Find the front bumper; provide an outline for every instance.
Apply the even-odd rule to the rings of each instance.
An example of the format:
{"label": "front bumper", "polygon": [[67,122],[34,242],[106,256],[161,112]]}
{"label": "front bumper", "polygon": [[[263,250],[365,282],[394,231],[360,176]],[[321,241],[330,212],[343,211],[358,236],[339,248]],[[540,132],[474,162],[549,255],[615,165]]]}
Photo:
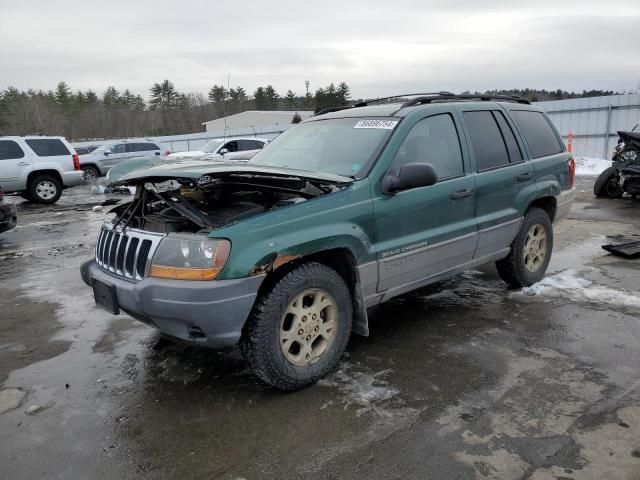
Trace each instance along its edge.
{"label": "front bumper", "polygon": [[12,229],[16,226],[17,222],[17,212],[16,205],[12,203],[4,203],[4,202],[0,204],[0,233]]}
{"label": "front bumper", "polygon": [[81,170],[73,171],[62,172],[62,181],[64,187],[69,187],[81,184],[83,181],[83,173]]}
{"label": "front bumper", "polygon": [[119,307],[134,318],[157,328],[164,334],[184,340],[214,348],[221,348],[236,344],[240,338],[242,329],[253,306],[264,275],[232,280],[197,281],[170,280],[147,277],[138,282],[129,281],[106,272],[97,265],[95,258],[81,264],[81,275],[87,285],[92,286],[94,279],[115,287]]}
{"label": "front bumper", "polygon": [[556,196],[556,212],[554,218],[554,223],[560,220],[566,216],[570,210],[574,200],[575,196],[575,187],[569,190],[563,191],[560,194]]}

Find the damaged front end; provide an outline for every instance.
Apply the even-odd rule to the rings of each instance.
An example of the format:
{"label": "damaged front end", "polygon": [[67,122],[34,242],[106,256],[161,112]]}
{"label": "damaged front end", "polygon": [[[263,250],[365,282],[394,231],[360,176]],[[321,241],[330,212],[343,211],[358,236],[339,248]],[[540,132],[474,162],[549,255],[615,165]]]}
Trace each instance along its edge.
{"label": "damaged front end", "polygon": [[132,202],[117,207],[110,211],[117,214],[113,221],[113,228],[124,229],[129,228],[162,234],[177,233],[205,233],[254,216],[301,203],[322,195],[336,191],[346,186],[347,182],[339,182],[293,176],[237,172],[227,172],[220,174],[206,174],[197,178],[181,177],[169,178],[144,178],[118,183],[137,187],[135,196]]}

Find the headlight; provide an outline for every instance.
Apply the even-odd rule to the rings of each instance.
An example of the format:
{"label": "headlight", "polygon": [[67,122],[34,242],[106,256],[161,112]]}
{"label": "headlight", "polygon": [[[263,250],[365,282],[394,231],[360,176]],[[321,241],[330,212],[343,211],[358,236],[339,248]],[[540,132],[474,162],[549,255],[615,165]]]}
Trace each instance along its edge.
{"label": "headlight", "polygon": [[229,241],[224,239],[213,239],[197,235],[170,234],[161,241],[153,258],[150,270],[150,277],[186,280],[213,280],[218,276],[224,267],[229,256],[231,246]]}

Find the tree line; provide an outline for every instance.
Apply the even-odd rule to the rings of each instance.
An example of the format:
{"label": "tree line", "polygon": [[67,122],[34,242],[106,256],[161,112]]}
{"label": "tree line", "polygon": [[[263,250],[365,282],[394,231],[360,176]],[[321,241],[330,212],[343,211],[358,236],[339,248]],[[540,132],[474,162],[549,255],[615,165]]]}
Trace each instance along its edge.
{"label": "tree line", "polygon": [[[35,134],[60,135],[72,140],[157,136],[197,132],[203,130],[203,122],[248,110],[285,110],[298,111],[307,110],[318,111],[328,107],[349,105],[364,99],[351,99],[350,87],[344,82],[321,87],[312,92],[309,81],[305,82],[305,94],[298,94],[290,89],[281,96],[272,85],[260,86],[250,93],[240,86],[227,88],[222,85],[213,85],[207,94],[180,92],[169,79],[153,84],[149,91],[149,100],[126,89],[121,91],[110,85],[101,95],[92,90],[74,92],[65,81],[58,83],[56,89],[47,91],[30,89],[25,92],[11,86],[0,92],[0,135],[16,135]],[[474,94],[517,95],[532,101],[555,100],[618,94],[609,90],[593,90],[578,92],[524,88],[526,89],[491,90]]]}
{"label": "tree line", "polygon": [[260,86],[251,95],[241,86],[226,88],[221,85],[214,85],[206,96],[200,93],[186,93],[179,91],[170,79],[154,84],[149,91],[149,101],[127,89],[120,91],[111,85],[100,95],[93,90],[73,91],[66,82],[60,82],[54,90],[29,90],[21,91],[14,87],[10,87],[0,92],[0,135],[16,135],[35,134],[60,135],[74,141],[88,139],[119,138],[168,135],[203,131],[203,122],[248,110],[309,110],[316,111],[334,105],[348,105],[350,97],[350,87],[344,82],[315,89],[315,93],[311,93],[307,81],[305,95],[299,95],[289,89],[282,97],[272,85]]}

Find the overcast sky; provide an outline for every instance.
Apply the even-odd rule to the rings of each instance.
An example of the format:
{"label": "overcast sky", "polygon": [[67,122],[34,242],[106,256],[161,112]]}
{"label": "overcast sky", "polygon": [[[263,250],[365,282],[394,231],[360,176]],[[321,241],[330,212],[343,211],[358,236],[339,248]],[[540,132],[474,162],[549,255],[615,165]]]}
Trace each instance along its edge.
{"label": "overcast sky", "polygon": [[640,88],[640,0],[569,0],[501,1],[453,0],[333,1],[183,1],[170,4],[156,0],[112,0],[93,5],[89,0],[0,0],[0,90],[10,85],[20,88],[51,89],[62,79],[74,89],[93,89],[101,93],[108,85],[131,90],[147,98],[149,86],[168,77],[180,91],[206,93],[213,83],[226,83],[229,73],[232,86],[241,85],[251,93],[259,85],[271,84],[283,95],[288,88],[303,95],[305,80],[311,80],[311,89],[345,80],[352,88],[352,97],[369,97],[418,91],[447,90],[454,91],[517,87],[627,90]]}

